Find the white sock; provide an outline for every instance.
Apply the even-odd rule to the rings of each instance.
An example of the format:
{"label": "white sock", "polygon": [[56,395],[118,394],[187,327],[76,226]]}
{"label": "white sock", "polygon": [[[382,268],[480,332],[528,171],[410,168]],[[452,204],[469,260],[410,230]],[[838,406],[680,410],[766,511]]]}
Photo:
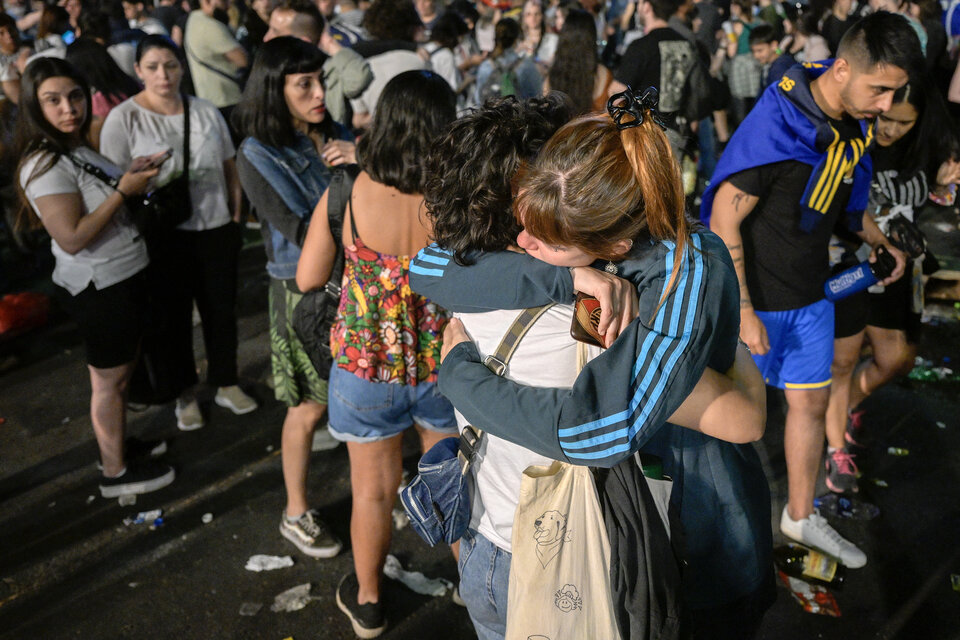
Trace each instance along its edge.
{"label": "white sock", "polygon": [[120,478],[120,477],[124,476],[127,471],[127,467],[125,465],[124,468],[117,474],[113,476],[108,476],[104,475],[105,478],[112,479]]}
{"label": "white sock", "polygon": [[828,446],[827,449],[827,454],[829,455],[833,455],[837,450],[838,452],[838,448],[836,448]]}

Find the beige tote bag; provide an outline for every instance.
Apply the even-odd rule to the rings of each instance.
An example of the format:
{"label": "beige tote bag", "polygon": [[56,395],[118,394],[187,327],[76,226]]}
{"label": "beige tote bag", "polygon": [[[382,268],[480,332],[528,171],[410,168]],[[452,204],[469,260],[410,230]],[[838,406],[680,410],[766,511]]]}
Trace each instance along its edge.
{"label": "beige tote bag", "polygon": [[506,640],[618,640],[620,636],[612,608],[612,599],[609,578],[610,548],[590,468],[556,461],[549,466],[530,466],[523,475],[512,535],[513,552],[510,572]]}

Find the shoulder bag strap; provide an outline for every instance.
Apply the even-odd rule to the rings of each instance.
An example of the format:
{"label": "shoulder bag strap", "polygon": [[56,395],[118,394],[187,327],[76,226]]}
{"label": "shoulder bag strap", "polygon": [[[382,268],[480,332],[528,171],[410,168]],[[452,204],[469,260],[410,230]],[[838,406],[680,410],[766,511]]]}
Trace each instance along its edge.
{"label": "shoulder bag strap", "polygon": [[234,83],[242,90],[243,88],[241,80],[237,77],[231,75],[209,64],[201,59],[189,49],[187,45],[186,24],[185,22],[183,33],[183,47],[182,47],[188,58],[192,59],[206,69]]}
{"label": "shoulder bag strap", "polygon": [[[484,358],[484,364],[491,372],[501,377],[505,374],[507,366],[522,339],[537,320],[549,309],[554,306],[554,302],[542,306],[525,309],[520,313],[505,333],[494,353]],[[461,461],[463,474],[473,461],[481,443],[484,432],[468,424],[461,433],[458,456]]]}
{"label": "shoulder bag strap", "polygon": [[111,177],[101,168],[91,163],[77,159],[72,153],[66,153],[65,156],[76,166],[82,170],[92,175],[115,190],[120,180],[119,179]]}
{"label": "shoulder bag strap", "polygon": [[347,203],[352,201],[352,189],[354,180],[360,169],[354,165],[350,165],[335,171],[328,189],[328,202],[327,211],[329,227],[336,247],[334,264],[329,279],[324,288],[331,295],[339,300],[344,264],[344,257],[342,245],[342,230]]}

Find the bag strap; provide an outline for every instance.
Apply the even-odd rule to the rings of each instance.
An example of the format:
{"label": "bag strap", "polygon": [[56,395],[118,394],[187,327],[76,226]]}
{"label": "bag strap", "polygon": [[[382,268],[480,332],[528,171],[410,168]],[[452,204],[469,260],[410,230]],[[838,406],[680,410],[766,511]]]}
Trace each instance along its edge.
{"label": "bag strap", "polygon": [[[486,356],[483,363],[494,374],[501,377],[505,374],[507,366],[522,339],[537,320],[548,310],[555,305],[551,303],[542,306],[525,309],[518,315],[502,338],[494,353]],[[475,457],[484,434],[482,430],[468,424],[460,435],[460,441],[458,455],[461,461],[462,471],[465,474]]]}
{"label": "bag strap", "polygon": [[352,189],[354,181],[359,172],[359,167],[355,165],[347,165],[334,171],[328,190],[328,200],[327,213],[330,230],[336,246],[335,258],[330,277],[323,289],[339,300],[341,290],[341,284],[344,265],[344,253],[342,247],[342,230],[347,203],[352,202]]}
{"label": "bag strap", "polygon": [[189,182],[190,141],[190,123],[189,100],[189,96],[181,93],[181,98],[183,103],[184,117],[183,159],[184,157],[183,180],[185,183]]}
{"label": "bag strap", "polygon": [[239,78],[233,76],[209,64],[202,60],[187,47],[186,25],[184,25],[183,42],[183,50],[186,52],[187,56],[199,64],[206,69],[236,84],[241,90],[243,89],[242,82]]}
{"label": "bag strap", "polygon": [[119,183],[119,179],[110,176],[100,167],[88,162],[79,160],[71,153],[65,153],[66,157],[76,166],[82,170],[92,175],[96,178],[103,182],[113,189],[115,189]]}

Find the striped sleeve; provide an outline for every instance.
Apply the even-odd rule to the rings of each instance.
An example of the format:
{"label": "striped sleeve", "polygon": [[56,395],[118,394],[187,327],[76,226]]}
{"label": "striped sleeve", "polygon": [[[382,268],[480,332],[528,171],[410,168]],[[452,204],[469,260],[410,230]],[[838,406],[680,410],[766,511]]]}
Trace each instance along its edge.
{"label": "striped sleeve", "polygon": [[493,434],[544,455],[583,465],[609,467],[638,450],[668,419],[693,389],[711,358],[714,334],[729,333],[714,331],[731,308],[720,299],[736,296],[736,281],[729,279],[733,269],[719,269],[724,282],[711,282],[711,260],[704,251],[702,236],[695,233],[672,292],[659,304],[672,275],[675,247],[667,244],[652,269],[658,271],[657,287],[640,286],[640,315],[607,351],[586,365],[570,390],[525,387],[486,372],[476,357],[445,360],[440,372],[441,390],[470,422]]}
{"label": "striped sleeve", "polygon": [[573,302],[572,277],[568,269],[547,264],[523,254],[509,251],[475,254],[470,265],[458,264],[451,251],[432,244],[419,252],[410,264],[410,283],[414,291],[449,310],[456,312],[479,312],[497,309],[522,309],[555,302]]}

